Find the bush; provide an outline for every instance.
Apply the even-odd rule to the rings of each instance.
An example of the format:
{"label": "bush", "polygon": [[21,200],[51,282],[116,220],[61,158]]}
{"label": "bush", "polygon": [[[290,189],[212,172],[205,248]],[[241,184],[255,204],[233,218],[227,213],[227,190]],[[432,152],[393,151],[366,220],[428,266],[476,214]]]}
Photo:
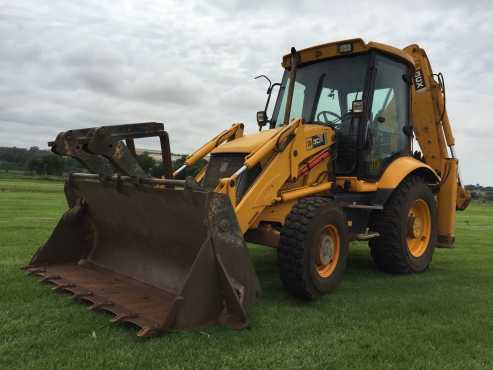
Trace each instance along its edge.
{"label": "bush", "polygon": [[52,153],[46,155],[35,157],[29,160],[27,164],[27,168],[31,173],[35,173],[39,175],[62,175],[64,170],[64,159]]}
{"label": "bush", "polygon": [[146,151],[142,154],[137,156],[137,160],[140,165],[146,173],[151,174],[152,174],[153,170],[156,166],[156,162]]}
{"label": "bush", "polygon": [[485,192],[483,197],[484,199],[489,201],[493,201],[493,191],[488,191],[486,192]]}
{"label": "bush", "polygon": [[[207,164],[207,162],[205,159],[201,159],[194,165],[190,167],[185,168],[177,177],[177,179],[183,179],[189,176],[195,176],[199,172],[201,168]],[[164,167],[162,162],[160,162],[151,170],[150,174],[155,177],[160,177],[164,176]],[[187,156],[182,156],[181,158],[177,159],[172,162],[172,167],[173,171],[174,171],[181,167],[184,163]]]}

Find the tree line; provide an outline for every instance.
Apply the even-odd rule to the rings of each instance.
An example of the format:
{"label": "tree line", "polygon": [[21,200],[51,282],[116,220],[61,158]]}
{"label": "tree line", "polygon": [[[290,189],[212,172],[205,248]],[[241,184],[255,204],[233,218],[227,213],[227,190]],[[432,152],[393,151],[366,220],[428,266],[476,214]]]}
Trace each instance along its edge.
{"label": "tree line", "polygon": [[[137,160],[145,172],[155,177],[160,177],[164,176],[164,167],[162,161],[157,161],[147,153],[145,152],[137,156]],[[188,176],[195,176],[202,167],[207,163],[205,159],[202,159],[192,166],[184,168],[186,169],[177,177],[182,179]],[[173,170],[180,168],[184,163],[187,155],[185,155],[171,162]]]}
{"label": "tree line", "polygon": [[35,146],[28,149],[13,147],[0,147],[0,170],[7,172],[15,170],[16,171],[22,171],[39,175],[50,175],[59,176],[64,173],[78,171],[81,167],[79,162],[71,158],[58,156],[47,150],[42,150]]}
{"label": "tree line", "polygon": [[[28,149],[24,148],[10,147],[0,147],[0,171],[7,172],[14,170],[27,172],[31,174],[58,176],[72,172],[81,172],[85,170],[81,164],[76,160],[72,158],[59,156],[48,150],[42,150],[35,146],[33,146]],[[160,177],[164,175],[164,169],[161,161],[157,161],[146,152],[136,157],[142,168],[150,175],[156,177]],[[470,191],[473,199],[493,201],[493,187],[477,185],[465,185],[466,189]],[[179,177],[194,176],[207,162],[203,159],[194,165],[186,168]],[[185,163],[185,155],[171,162],[174,171]]]}
{"label": "tree line", "polygon": [[482,186],[478,184],[474,185],[466,185],[465,188],[471,193],[472,199],[493,201],[493,187],[491,186]]}
{"label": "tree line", "polygon": [[[23,171],[32,174],[41,175],[60,176],[72,172],[80,172],[85,171],[84,167],[75,159],[68,157],[63,157],[55,154],[48,150],[42,150],[35,146],[28,149],[24,148],[10,147],[0,147],[0,171],[6,172],[13,171]],[[161,161],[157,161],[146,152],[136,157],[142,168],[149,174],[155,177],[161,177],[164,173],[163,165]],[[205,160],[201,160],[197,164],[186,169],[181,176],[192,176],[196,174],[201,167],[205,164]],[[178,168],[184,163],[186,156],[174,160],[172,164],[174,170]]]}

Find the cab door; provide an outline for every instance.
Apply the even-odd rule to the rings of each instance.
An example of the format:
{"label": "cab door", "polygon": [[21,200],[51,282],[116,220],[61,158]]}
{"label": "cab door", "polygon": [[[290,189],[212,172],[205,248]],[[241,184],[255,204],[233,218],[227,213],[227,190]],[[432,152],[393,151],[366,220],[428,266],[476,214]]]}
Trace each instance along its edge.
{"label": "cab door", "polygon": [[366,149],[361,152],[360,165],[360,177],[371,180],[377,180],[386,167],[397,157],[409,154],[411,138],[407,133],[412,131],[408,129],[409,123],[409,85],[408,81],[409,69],[407,65],[381,54],[375,54],[375,73],[368,120],[368,128]]}

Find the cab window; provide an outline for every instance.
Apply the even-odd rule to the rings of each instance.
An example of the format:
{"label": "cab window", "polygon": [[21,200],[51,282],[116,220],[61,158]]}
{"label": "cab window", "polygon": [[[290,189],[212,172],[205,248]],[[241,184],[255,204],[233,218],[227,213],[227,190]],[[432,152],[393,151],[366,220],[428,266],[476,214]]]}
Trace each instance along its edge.
{"label": "cab window", "polygon": [[335,114],[336,116],[329,114],[330,120],[333,121],[337,118],[341,116],[341,109],[339,101],[339,91],[333,88],[325,87],[321,90],[320,94],[314,117],[314,121],[321,121],[321,117],[324,113],[322,112],[330,112]]}
{"label": "cab window", "polygon": [[404,127],[408,125],[409,114],[408,110],[409,100],[409,87],[405,79],[408,69],[406,65],[395,61],[383,55],[376,55],[376,62],[377,71],[375,81],[370,115],[369,136],[369,151],[367,156],[364,160],[368,177],[377,177],[386,166],[396,156],[402,154],[408,149],[409,141],[409,137],[405,134]]}

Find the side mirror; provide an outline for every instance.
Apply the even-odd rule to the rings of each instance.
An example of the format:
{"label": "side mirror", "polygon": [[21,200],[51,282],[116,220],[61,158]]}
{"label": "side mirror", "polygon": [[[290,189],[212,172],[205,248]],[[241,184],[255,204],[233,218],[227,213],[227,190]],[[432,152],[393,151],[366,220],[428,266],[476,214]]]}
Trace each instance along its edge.
{"label": "side mirror", "polygon": [[260,128],[264,126],[268,123],[268,118],[267,114],[265,110],[261,110],[263,111],[259,111],[256,113],[257,121],[258,125]]}
{"label": "side mirror", "polygon": [[259,75],[253,79],[264,78],[268,81],[269,85],[266,92],[268,97],[263,111],[258,111],[257,114],[257,122],[259,127],[259,131],[263,129],[261,128],[271,122],[270,121],[267,115],[267,112],[273,89],[273,88],[277,86],[280,87],[281,85],[280,83],[276,83],[272,84],[270,79],[267,76],[263,75]]}

